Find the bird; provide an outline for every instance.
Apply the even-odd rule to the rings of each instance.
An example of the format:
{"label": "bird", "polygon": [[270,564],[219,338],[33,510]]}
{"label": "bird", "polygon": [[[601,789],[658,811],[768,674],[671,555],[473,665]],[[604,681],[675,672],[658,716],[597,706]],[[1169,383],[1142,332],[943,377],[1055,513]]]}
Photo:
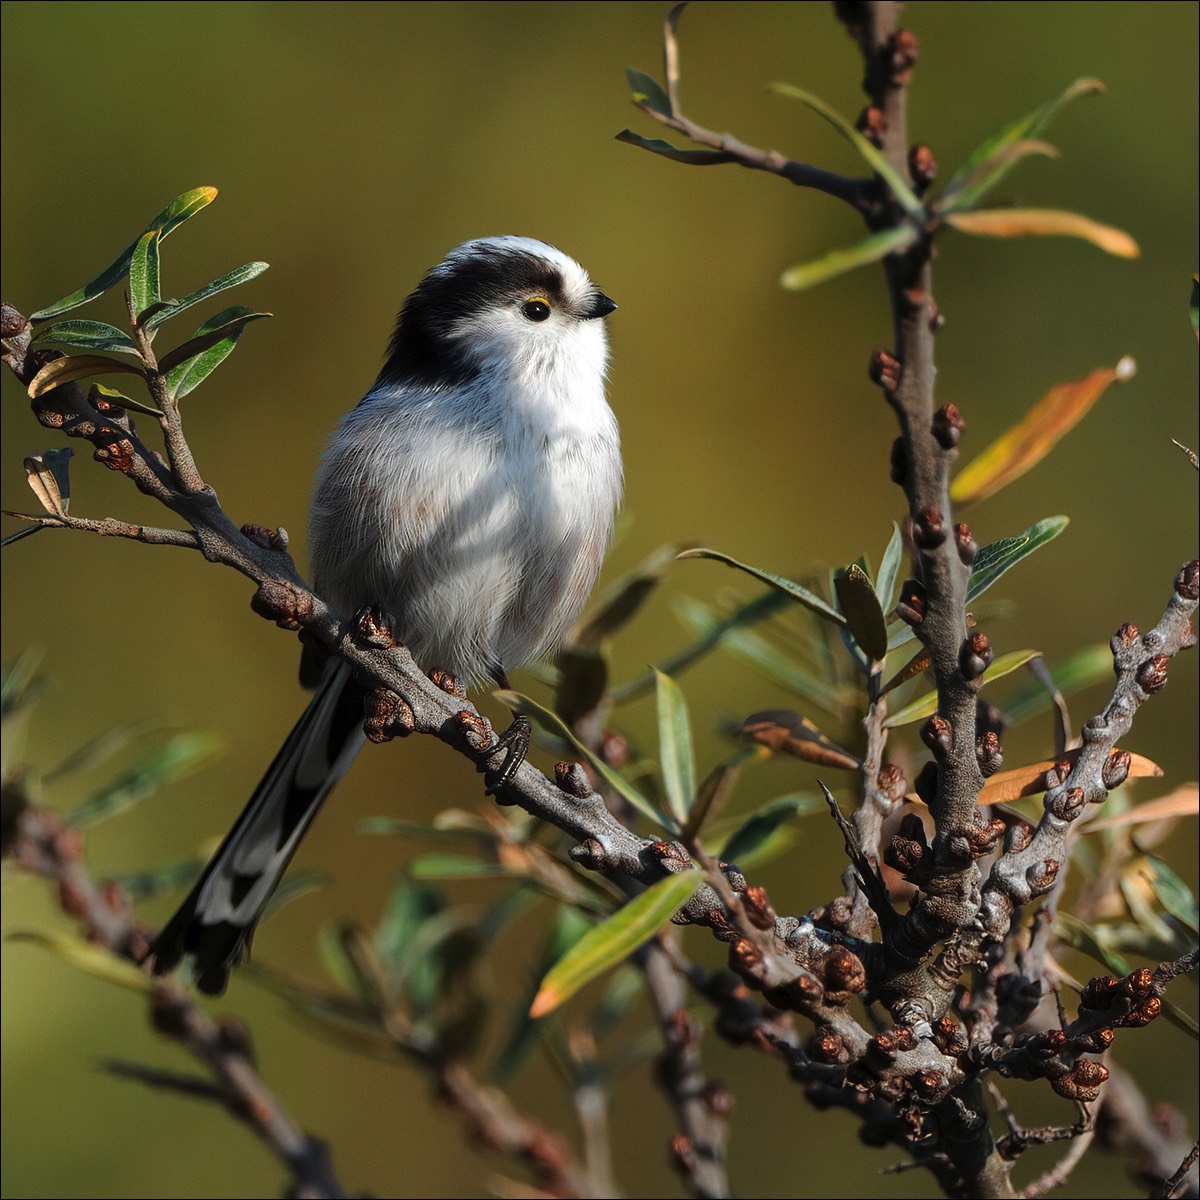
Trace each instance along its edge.
{"label": "bird", "polygon": [[[575,623],[597,577],[624,487],[618,422],[606,399],[608,348],[604,319],[617,307],[573,258],[541,240],[510,235],[467,240],[426,273],[401,308],[382,368],[370,390],[340,422],[318,467],[310,512],[309,537],[313,588],[344,617],[371,607],[390,613],[396,637],[424,670],[447,670],[467,687],[508,686],[508,671],[550,656]],[[345,661],[305,648],[300,679],[316,692],[216,853],[148,951],[154,974],[169,973],[191,954],[193,979],[202,992],[224,992],[232,969],[246,955],[256,925],[320,806],[362,747],[364,690]],[[520,717],[499,740],[509,751],[488,790],[507,787],[528,746],[529,720]]]}

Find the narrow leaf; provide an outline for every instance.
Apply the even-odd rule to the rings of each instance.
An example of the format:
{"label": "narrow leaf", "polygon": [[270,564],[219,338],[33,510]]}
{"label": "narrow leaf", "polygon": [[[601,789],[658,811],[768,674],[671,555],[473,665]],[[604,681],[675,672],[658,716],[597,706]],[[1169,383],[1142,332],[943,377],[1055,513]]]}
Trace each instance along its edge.
{"label": "narrow leaf", "polygon": [[119,958],[111,951],[100,945],[87,942],[66,934],[55,934],[33,931],[13,931],[6,936],[7,941],[29,943],[50,951],[72,965],[97,978],[120,985],[143,994],[149,994],[155,985],[150,977],[127,960]]}
{"label": "narrow leaf", "polygon": [[88,398],[92,404],[102,408],[99,401],[106,401],[128,410],[159,418],[163,416],[162,412],[156,408],[134,400],[119,391],[94,383],[89,390]]}
{"label": "narrow leaf", "polygon": [[[1041,794],[1047,790],[1046,773],[1051,769],[1064,763],[1071,767],[1078,760],[1080,749],[1068,751],[1058,759],[1044,760],[995,774],[987,780],[977,799],[979,806],[1010,802],[1023,797]],[[1129,778],[1163,776],[1163,770],[1157,764],[1141,755],[1131,754]]]}
{"label": "narrow leaf", "polygon": [[626,128],[616,135],[617,141],[642,148],[662,157],[689,165],[705,166],[733,162],[734,156],[724,151],[705,149],[686,149],[678,148],[661,139],[649,139]]}
{"label": "narrow leaf", "polygon": [[605,781],[607,785],[645,816],[663,828],[670,830],[674,828],[672,821],[662,813],[627,780],[581,743],[556,714],[544,708],[528,697],[514,691],[499,690],[493,693],[498,699],[512,710],[527,715],[541,727],[571,745]]}
{"label": "narrow leaf", "polygon": [[83,287],[32,315],[30,321],[41,321],[82,306],[120,282],[126,275],[133,255],[142,236],[158,229],[160,241],[178,226],[212,202],[217,196],[217,188],[203,187],[182,194],[147,224],[142,232],[113,263]]}
{"label": "narrow leaf", "polygon": [[892,253],[899,253],[915,243],[920,232],[912,226],[905,225],[873,234],[852,247],[832,250],[820,259],[792,267],[783,273],[780,282],[785,289],[796,291],[807,289],[846,272],[880,260]]}
{"label": "narrow leaf", "polygon": [[690,726],[686,702],[681,689],[670,676],[656,671],[656,702],[658,721],[660,762],[664,789],[669,810],[681,826],[685,823],[695,796],[695,770]]}
{"label": "narrow leaf", "polygon": [[880,689],[880,698],[924,672],[932,663],[932,653],[922,648]]}
{"label": "narrow leaf", "polygon": [[1055,146],[1040,140],[1026,139],[1001,146],[966,176],[960,171],[942,193],[938,200],[938,207],[943,213],[972,208],[1020,159],[1036,154],[1051,158],[1059,158],[1059,153]]}
{"label": "narrow leaf", "polygon": [[408,873],[411,879],[425,882],[437,880],[502,877],[510,874],[509,869],[498,863],[485,861],[478,858],[445,854],[431,855],[419,856],[408,865]]}
{"label": "narrow leaf", "polygon": [[903,558],[903,536],[897,523],[893,521],[893,533],[884,554],[875,584],[875,588],[879,603],[885,615],[892,613],[895,601],[896,583]]}
{"label": "narrow leaf", "polygon": [[161,302],[159,249],[160,231],[156,229],[145,233],[137,242],[130,263],[129,274],[130,296],[135,314],[139,319],[142,314]]}
{"label": "narrow leaf", "polygon": [[672,116],[671,104],[666,92],[655,79],[633,68],[627,68],[626,73],[633,101],[639,108],[665,116]]}
{"label": "narrow leaf", "polygon": [[202,324],[187,341],[160,359],[158,366],[160,373],[169,374],[179,365],[213,347],[227,338],[238,336],[249,322],[273,315],[265,312],[257,312],[242,306],[235,306],[222,311]]}
{"label": "narrow leaf", "polygon": [[1084,378],[1056,385],[1018,422],[958,473],[951,486],[951,497],[957,505],[964,506],[990,496],[1028,471],[1050,452],[1062,437],[1080,421],[1111,384],[1130,380],[1136,372],[1136,363],[1127,355],[1113,367],[1097,369]]}
{"label": "narrow leaf", "polygon": [[784,753],[804,761],[836,769],[857,770],[862,764],[859,758],[828,739],[812,721],[798,713],[787,709],[772,709],[752,714],[744,720],[738,732],[740,737],[766,747],[777,753]]}
{"label": "narrow leaf", "polygon": [[[1107,645],[1095,645],[1086,647],[1065,659],[1048,666],[1048,672],[1058,690],[1065,696],[1097,683],[1111,680],[1113,662],[1111,652]],[[1032,679],[1005,702],[1004,712],[1013,725],[1045,710],[1053,703],[1044,685]]]}
{"label": "narrow leaf", "polygon": [[26,457],[23,462],[29,486],[48,513],[60,517],[67,515],[70,497],[69,462],[73,455],[72,448],[46,450],[42,454]]}
{"label": "narrow leaf", "polygon": [[781,826],[798,816],[806,816],[825,809],[824,798],[808,794],[798,794],[780,798],[768,804],[751,815],[729,836],[719,854],[720,859],[732,863],[742,863],[768,841]]}
{"label": "narrow leaf", "polygon": [[[899,727],[933,715],[937,710],[938,696],[936,691],[931,691],[913,701],[887,718],[882,725],[889,729]],[[997,657],[988,669],[981,686],[985,686],[1023,666],[1035,658],[1040,657],[1040,651],[1032,650],[1020,650]]]}
{"label": "narrow leaf", "polygon": [[680,543],[671,543],[657,549],[633,571],[617,581],[599,601],[574,639],[575,646],[594,647],[619,630],[634,616],[659,584],[681,551],[690,547]]}
{"label": "narrow leaf", "polygon": [[848,629],[856,644],[872,662],[880,662],[886,657],[888,637],[883,609],[871,581],[863,569],[857,565],[852,565],[834,574],[834,589]]}
{"label": "narrow leaf", "polygon": [[1006,238],[1032,236],[1068,236],[1086,240],[1111,255],[1131,259],[1138,257],[1140,252],[1137,242],[1125,232],[1073,212],[1047,209],[1029,209],[1007,208],[948,213],[945,222],[959,231],[979,236]]}
{"label": "narrow leaf", "polygon": [[731,757],[714,768],[699,785],[695,803],[681,832],[681,839],[687,842],[698,834],[707,819],[721,810],[730,796],[744,765],[755,760],[768,757],[767,751],[759,746],[742,747]]}
{"label": "narrow leaf", "polygon": [[749,565],[715,550],[703,548],[681,551],[679,558],[702,558],[715,560],[733,568],[744,572],[782,592],[825,619],[843,627],[846,623],[845,618],[822,598],[793,581]]}
{"label": "narrow leaf", "polygon": [[110,358],[93,355],[81,355],[55,359],[40,369],[28,385],[28,394],[31,399],[35,399],[64,384],[99,375],[126,373],[143,376],[143,372],[139,367]]}
{"label": "narrow leaf", "polygon": [[[1075,81],[1058,97],[1009,125],[985,141],[970,154],[946,186],[944,196],[955,198],[959,206],[970,207],[1006,175],[1019,158],[1000,158],[1003,151],[1040,134],[1063,107],[1080,97],[1104,92],[1104,85],[1096,79],[1084,78]],[[991,161],[996,169],[989,171],[980,171]]]}
{"label": "narrow leaf", "polygon": [[146,330],[153,330],[188,309],[212,296],[253,279],[268,269],[269,264],[262,262],[252,262],[232,270],[184,297],[170,302],[162,310],[143,322]]}
{"label": "narrow leaf", "polygon": [[1200,931],[1200,916],[1198,912],[1196,899],[1189,888],[1164,860],[1152,854],[1145,854],[1146,869],[1145,877],[1165,910],[1194,934]]}
{"label": "narrow leaf", "polygon": [[1191,295],[1189,303],[1189,316],[1194,333],[1200,341],[1200,276],[1193,275]]}
{"label": "narrow leaf", "polygon": [[1200,815],[1200,786],[1194,783],[1188,783],[1167,794],[1118,813],[1088,821],[1083,831],[1090,833],[1108,829],[1132,826],[1185,817],[1194,817]]}
{"label": "narrow leaf", "polygon": [[547,973],[530,1009],[530,1015],[537,1018],[547,1015],[592,979],[620,962],[659,931],[691,897],[705,881],[702,872],[691,870],[670,875],[630,901],[609,918],[590,929]]}
{"label": "narrow leaf", "polygon": [[968,589],[967,602],[971,603],[991,587],[999,578],[1023,559],[1061,534],[1070,522],[1065,515],[1040,520],[1020,535],[990,543],[979,550],[974,563]]}
{"label": "narrow leaf", "polygon": [[879,150],[843,117],[824,102],[813,94],[788,84],[772,84],[768,91],[799,101],[826,120],[855,148],[875,173],[886,182],[897,200],[911,217],[924,218],[924,206],[904,178]]}
{"label": "narrow leaf", "polygon": [[68,320],[39,328],[33,337],[35,341],[62,344],[89,350],[99,350],[129,354],[140,357],[140,351],[130,337],[117,328],[104,322],[84,320]]}

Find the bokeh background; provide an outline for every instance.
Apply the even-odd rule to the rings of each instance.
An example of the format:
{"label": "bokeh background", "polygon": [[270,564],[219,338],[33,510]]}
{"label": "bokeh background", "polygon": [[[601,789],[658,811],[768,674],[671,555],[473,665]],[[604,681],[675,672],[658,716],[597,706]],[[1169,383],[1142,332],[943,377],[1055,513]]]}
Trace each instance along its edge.
{"label": "bokeh background", "polygon": [[[276,313],[250,329],[234,357],[186,403],[187,430],[204,472],[235,519],[288,527],[302,566],[308,482],[329,429],[372,381],[398,305],[425,269],[465,238],[511,231],[550,240],[580,259],[613,298],[611,398],[622,424],[628,482],[624,533],[605,570],[610,581],[668,540],[695,539],[786,574],[880,555],[901,506],[885,468],[895,423],[865,374],[869,351],[888,342],[888,317],[877,271],[860,271],[804,295],[783,293],[779,272],[860,236],[856,218],[827,198],[733,166],[697,172],[613,141],[621,127],[659,134],[627,101],[625,67],[659,73],[662,3],[204,4],[9,3],[3,7],[3,295],[28,312],[81,285],[175,194],[204,183],[221,188],[219,201],[165,244],[165,290],[179,295],[240,262],[265,258],[273,268],[232,299]],[[937,268],[939,393],[967,415],[966,453],[980,450],[1054,383],[1134,354],[1138,377],[1110,394],[1045,464],[971,514],[980,543],[1065,511],[1071,528],[996,589],[1012,606],[989,630],[1001,650],[1037,645],[1053,660],[1107,637],[1123,620],[1152,625],[1197,541],[1196,476],[1167,439],[1197,445],[1196,348],[1184,310],[1197,255],[1197,6],[1191,3],[913,4],[904,16],[924,47],[912,88],[911,134],[932,145],[946,175],[983,137],[1089,74],[1104,79],[1110,94],[1072,106],[1049,132],[1063,159],[1023,163],[1001,190],[1019,202],[1078,209],[1134,233],[1143,257],[1120,262],[1080,242],[944,239]],[[224,749],[208,766],[90,836],[89,861],[99,875],[181,860],[226,829],[301,707],[294,639],[249,615],[247,582],[171,549],[47,532],[5,550],[3,657],[38,647],[49,686],[27,731],[24,753],[43,772],[86,738],[130,721],[214,731]],[[23,943],[3,946],[5,1196],[276,1195],[284,1173],[250,1135],[211,1107],[111,1079],[99,1065],[112,1056],[185,1070],[191,1065],[148,1029],[140,1000]],[[345,1186],[382,1195],[478,1196],[502,1162],[469,1151],[417,1072],[324,1043],[254,984],[238,978],[213,1008],[252,1026],[264,1075],[303,1127],[330,1141]],[[684,105],[698,121],[833,169],[860,171],[852,152],[812,114],[763,90],[777,79],[805,86],[853,117],[860,106],[858,54],[824,4],[697,4],[681,24]],[[335,916],[373,922],[413,846],[356,832],[361,817],[476,805],[479,780],[440,746],[407,742],[362,755],[297,860],[330,880],[260,930],[256,957],[320,979],[314,934]],[[735,1091],[731,1170],[739,1195],[928,1195],[933,1182],[919,1173],[878,1179],[896,1153],[863,1149],[843,1113],[813,1114],[777,1065],[708,1036],[711,1070]],[[621,1185],[635,1195],[679,1194],[666,1158],[671,1119],[645,1068],[616,1088],[612,1130]],[[625,679],[685,642],[674,603],[742,587],[716,563],[683,562],[614,649],[617,677]],[[793,700],[732,659],[717,656],[684,677],[705,770],[728,752],[719,721]],[[1129,746],[1163,763],[1170,784],[1196,778],[1196,655],[1174,664],[1169,688],[1144,711]],[[1162,1021],[1118,1044],[1154,1099],[1173,1098],[1196,1124],[1196,1044]],[[810,820],[795,851],[762,872],[780,910],[799,913],[832,895],[841,856],[832,829]],[[54,444],[5,378],[3,506],[28,508],[21,457]],[[154,506],[82,455],[74,460],[74,512],[157,522]],[[42,883],[17,877],[5,882],[4,931],[67,927]],[[553,1075],[534,1063],[514,1089],[532,1113],[569,1132],[571,1116]],[[808,767],[773,762],[745,787],[740,806],[813,784]],[[1125,1172],[1096,1153],[1061,1195],[1129,1195]],[[1019,1088],[1019,1113],[1031,1121],[1071,1119],[1045,1088]],[[1009,764],[1043,756],[1050,734],[1045,721],[1007,745]],[[1195,824],[1183,825],[1166,853],[1195,884]],[[643,703],[621,717],[634,742],[653,748],[653,712]],[[527,980],[516,968],[496,974],[496,994],[515,1002]],[[94,779],[51,790],[51,803],[76,804]],[[1104,703],[1102,687],[1074,700],[1076,723]],[[145,904],[146,919],[163,920],[177,896]],[[488,884],[472,884],[457,898],[486,904]],[[1181,982],[1175,997],[1194,1013],[1194,982]],[[120,317],[109,300],[79,315]]]}

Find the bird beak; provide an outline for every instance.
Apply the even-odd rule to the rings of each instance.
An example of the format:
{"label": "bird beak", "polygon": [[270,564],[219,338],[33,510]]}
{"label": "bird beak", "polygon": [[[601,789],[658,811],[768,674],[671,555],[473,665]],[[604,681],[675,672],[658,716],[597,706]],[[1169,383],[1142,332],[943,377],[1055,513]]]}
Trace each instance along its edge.
{"label": "bird beak", "polygon": [[590,305],[582,314],[585,320],[605,317],[618,307],[616,303],[598,290],[592,297]]}

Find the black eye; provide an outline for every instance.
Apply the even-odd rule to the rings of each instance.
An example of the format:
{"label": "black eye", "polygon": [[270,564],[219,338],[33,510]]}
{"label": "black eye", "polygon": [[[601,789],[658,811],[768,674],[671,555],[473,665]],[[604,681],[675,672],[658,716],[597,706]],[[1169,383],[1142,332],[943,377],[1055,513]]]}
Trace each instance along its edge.
{"label": "black eye", "polygon": [[540,297],[534,297],[523,303],[522,312],[527,319],[537,322],[542,322],[550,316],[551,310],[550,306],[546,300]]}

